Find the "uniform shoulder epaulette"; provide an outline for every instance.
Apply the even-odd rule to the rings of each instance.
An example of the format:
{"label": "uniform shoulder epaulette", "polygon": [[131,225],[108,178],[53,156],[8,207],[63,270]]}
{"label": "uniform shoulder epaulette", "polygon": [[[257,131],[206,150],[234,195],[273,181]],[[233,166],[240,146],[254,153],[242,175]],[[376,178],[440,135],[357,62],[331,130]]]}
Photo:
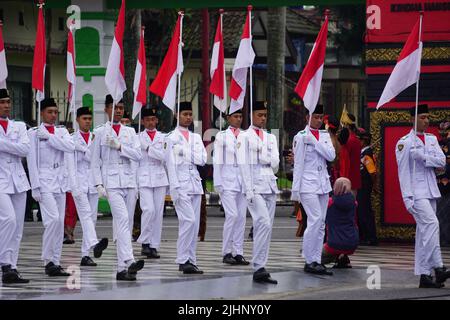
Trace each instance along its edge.
{"label": "uniform shoulder epaulette", "polygon": [[436,136],[432,133],[425,133],[425,135],[430,136]]}
{"label": "uniform shoulder epaulette", "polygon": [[97,126],[93,129],[98,129],[104,127],[105,124],[102,124]]}
{"label": "uniform shoulder epaulette", "polygon": [[56,126],[54,127],[56,128],[67,128],[63,125],[58,125]]}
{"label": "uniform shoulder epaulette", "polygon": [[35,127],[32,127],[28,130],[37,130],[38,128],[36,125]]}
{"label": "uniform shoulder epaulette", "polygon": [[409,135],[406,135],[402,137],[401,136],[400,140],[406,140],[407,139]]}
{"label": "uniform shoulder epaulette", "polygon": [[306,134],[306,130],[303,130],[298,133],[302,135]]}
{"label": "uniform shoulder epaulette", "polygon": [[324,133],[328,133],[328,130],[319,130],[319,132]]}
{"label": "uniform shoulder epaulette", "polygon": [[175,131],[171,130],[173,131],[168,132],[166,135],[166,137],[168,137]]}

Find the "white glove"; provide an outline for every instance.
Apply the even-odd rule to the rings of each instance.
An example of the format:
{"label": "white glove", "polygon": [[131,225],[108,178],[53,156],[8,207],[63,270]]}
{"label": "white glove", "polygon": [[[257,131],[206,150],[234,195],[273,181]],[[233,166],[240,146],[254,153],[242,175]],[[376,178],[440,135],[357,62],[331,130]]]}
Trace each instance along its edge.
{"label": "white glove", "polygon": [[219,185],[215,186],[214,185],[215,192],[216,190],[219,194],[223,193],[224,189],[223,191],[223,186]]}
{"label": "white glove", "polygon": [[410,149],[411,156],[414,160],[419,161],[425,161],[426,159],[425,153],[423,148],[414,148],[414,147]]}
{"label": "white glove", "polygon": [[120,142],[119,141],[116,137],[112,137],[111,135],[106,135],[105,141],[106,145],[113,149],[118,150],[120,150],[121,146]]}
{"label": "white glove", "polygon": [[310,135],[306,135],[303,139],[304,144],[312,145],[313,146],[317,144],[317,140],[314,136]]}
{"label": "white glove", "polygon": [[412,197],[408,197],[403,199],[404,201],[405,206],[408,211],[411,212],[412,207],[413,209],[414,201]]}
{"label": "white glove", "polygon": [[300,193],[297,191],[292,191],[291,196],[291,200],[296,201],[300,201]]}
{"label": "white glove", "polygon": [[183,147],[181,145],[177,144],[176,143],[173,147],[174,152],[175,154],[180,156],[181,158],[184,154]]}
{"label": "white glove", "polygon": [[96,186],[97,191],[100,198],[101,197],[105,198],[107,197],[107,193],[106,190],[103,185],[100,185]]}
{"label": "white glove", "polygon": [[170,195],[173,203],[176,203],[178,201],[179,197],[179,188],[175,188],[170,190]]}
{"label": "white glove", "polygon": [[73,190],[71,192],[73,198],[77,198],[81,196],[82,195],[82,191],[78,188],[73,188]]}
{"label": "white glove", "polygon": [[83,146],[82,144],[76,143],[75,144],[75,150],[81,152],[85,153],[87,151],[88,147],[87,145]]}
{"label": "white glove", "polygon": [[37,136],[39,140],[48,140],[50,138],[50,134],[47,130],[47,129],[39,127],[37,130]]}
{"label": "white glove", "polygon": [[247,191],[246,194],[246,198],[247,202],[252,203],[255,196],[254,192],[252,191]]}
{"label": "white glove", "polygon": [[40,202],[42,199],[40,191],[40,189],[38,188],[34,189],[32,189],[32,197],[35,201]]}

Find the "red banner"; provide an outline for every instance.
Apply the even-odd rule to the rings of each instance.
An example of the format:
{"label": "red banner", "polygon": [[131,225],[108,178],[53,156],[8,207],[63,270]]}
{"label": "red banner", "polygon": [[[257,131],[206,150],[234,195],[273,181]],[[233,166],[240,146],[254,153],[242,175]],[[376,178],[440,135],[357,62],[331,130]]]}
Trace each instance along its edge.
{"label": "red banner", "polygon": [[367,24],[366,43],[394,42],[405,42],[414,25],[417,21],[419,15],[419,11],[423,10],[424,14],[423,23],[424,37],[423,41],[450,41],[450,0],[430,0],[426,1],[414,0],[367,0],[366,20]]}

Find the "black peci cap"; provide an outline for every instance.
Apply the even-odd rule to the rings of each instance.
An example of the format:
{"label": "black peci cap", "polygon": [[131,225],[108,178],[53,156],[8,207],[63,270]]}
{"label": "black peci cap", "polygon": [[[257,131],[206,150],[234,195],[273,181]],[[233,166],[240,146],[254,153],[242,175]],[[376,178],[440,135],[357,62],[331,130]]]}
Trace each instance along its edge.
{"label": "black peci cap", "polygon": [[180,102],[180,110],[179,110],[180,112],[185,111],[192,111],[192,103],[190,102],[184,101],[186,102]]}
{"label": "black peci cap", "polygon": [[266,110],[268,105],[267,101],[256,101],[253,106],[253,111]]}
{"label": "black peci cap", "polygon": [[[105,106],[106,106],[113,103],[113,99],[111,95],[109,93],[107,96],[106,94],[105,101]],[[123,103],[123,99],[121,99],[121,100],[116,103],[116,104],[119,103]]]}
{"label": "black peci cap", "polygon": [[2,88],[1,90],[0,88],[0,100],[3,99],[9,99],[10,97],[9,92],[6,88]]}
{"label": "black peci cap", "polygon": [[[429,111],[428,104],[421,104],[417,106],[419,107],[418,108],[417,113],[419,115],[425,113],[429,113]],[[415,116],[415,107],[412,107],[410,110],[410,114],[411,116]]]}
{"label": "black peci cap", "polygon": [[141,118],[143,118],[149,116],[157,116],[157,108],[155,107],[143,107],[141,111]]}
{"label": "black peci cap", "polygon": [[41,111],[49,107],[57,107],[57,105],[54,99],[55,98],[46,98],[41,101],[40,108]]}
{"label": "black peci cap", "polygon": [[80,107],[82,108],[78,108],[76,113],[76,117],[79,117],[85,115],[91,115],[92,117],[92,112],[89,107]]}

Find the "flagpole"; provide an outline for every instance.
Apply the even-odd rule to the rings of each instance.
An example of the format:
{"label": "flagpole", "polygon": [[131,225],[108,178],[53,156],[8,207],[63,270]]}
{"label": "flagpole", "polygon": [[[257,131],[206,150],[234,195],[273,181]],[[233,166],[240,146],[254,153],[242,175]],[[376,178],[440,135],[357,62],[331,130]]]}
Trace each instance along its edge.
{"label": "flagpole", "polygon": [[[181,77],[180,72],[177,71],[178,81],[178,90],[177,109],[177,127],[179,126],[180,112],[180,104],[181,84]],[[181,16],[180,21],[180,31],[179,48],[178,50],[182,49],[182,35],[183,21],[184,13],[185,12],[181,11],[177,13]],[[178,65],[178,60],[177,62],[177,69],[180,67]]]}
{"label": "flagpole", "polygon": [[[250,91],[250,126],[254,125],[253,124],[253,87],[252,70],[252,66],[250,66],[249,74],[250,80],[249,79]],[[250,5],[246,8],[248,9],[249,19],[249,33],[251,41],[252,41],[252,33],[251,14],[252,6]]]}
{"label": "flagpole", "polygon": [[[416,146],[417,128],[418,105],[419,88],[420,73],[416,83],[416,93],[415,110],[414,131],[414,135],[413,144],[414,150],[416,150]],[[422,27],[423,11],[420,11],[419,30],[419,48],[420,46],[421,41]],[[415,177],[416,167],[416,162],[414,159],[413,166],[413,178]],[[420,64],[421,62],[421,56],[420,58]],[[419,68],[419,74],[420,72],[420,66]],[[414,202],[414,198],[413,196],[413,200]],[[421,52],[422,54],[422,49]]]}
{"label": "flagpole", "polygon": [[[220,15],[219,19],[220,19],[221,32],[222,38],[221,45],[224,46],[223,39],[223,32],[222,34],[223,28],[223,14],[224,10],[222,9],[219,10]],[[223,93],[224,95],[223,99],[225,102],[225,108],[227,104],[226,101],[226,91],[225,86],[226,88],[226,84],[225,65],[224,68],[224,75],[223,73],[224,81]],[[222,131],[223,123],[223,121],[222,108],[219,108],[220,112],[220,131]]]}

